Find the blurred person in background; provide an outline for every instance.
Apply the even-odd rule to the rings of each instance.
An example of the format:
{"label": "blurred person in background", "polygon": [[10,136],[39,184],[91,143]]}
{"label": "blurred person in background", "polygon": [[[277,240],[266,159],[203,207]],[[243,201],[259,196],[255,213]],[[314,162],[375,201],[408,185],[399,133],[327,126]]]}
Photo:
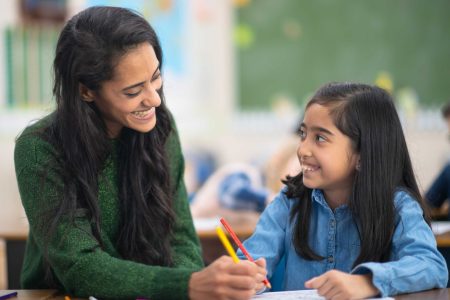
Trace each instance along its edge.
{"label": "blurred person in background", "polygon": [[[445,219],[450,220],[449,202],[450,196],[450,162],[447,162],[426,193],[425,198],[428,204],[432,210],[432,214],[433,218],[438,219],[442,218]],[[446,122],[449,133],[447,134],[450,140],[450,100],[442,109],[442,115]]]}
{"label": "blurred person in background", "polygon": [[[232,217],[237,215],[251,217],[262,212],[268,203],[269,203],[282,187],[282,181],[288,175],[292,176],[298,173],[300,169],[296,153],[298,142],[297,137],[293,134],[281,142],[281,143],[262,166],[250,163],[242,162],[227,163],[216,170],[196,191],[191,200],[191,212],[194,218],[203,218],[212,217],[220,215]],[[187,176],[188,179],[194,173],[190,172]],[[187,183],[193,180],[187,179]]]}

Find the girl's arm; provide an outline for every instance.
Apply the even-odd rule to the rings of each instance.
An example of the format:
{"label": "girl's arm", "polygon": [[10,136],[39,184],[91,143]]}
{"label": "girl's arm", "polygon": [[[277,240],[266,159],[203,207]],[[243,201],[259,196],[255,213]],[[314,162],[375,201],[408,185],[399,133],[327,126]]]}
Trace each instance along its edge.
{"label": "girl's arm", "polygon": [[[268,279],[272,276],[274,271],[280,260],[283,257],[285,249],[285,241],[286,231],[289,225],[289,201],[282,191],[281,191],[270,204],[266,207],[259,220],[255,230],[251,237],[243,243],[249,253],[255,260],[262,257],[266,259]],[[242,252],[238,250],[238,255],[240,259],[246,259]]]}
{"label": "girl's arm", "polygon": [[364,263],[357,266],[352,272],[354,274],[372,274],[372,283],[376,286],[383,296],[414,292],[435,288],[442,288],[446,287],[448,279],[448,273],[446,263],[443,257],[437,249],[435,238],[430,228],[423,218],[420,206],[410,195],[405,192],[397,192],[395,201],[398,214],[398,221],[395,230],[392,243],[391,261],[383,263]]}

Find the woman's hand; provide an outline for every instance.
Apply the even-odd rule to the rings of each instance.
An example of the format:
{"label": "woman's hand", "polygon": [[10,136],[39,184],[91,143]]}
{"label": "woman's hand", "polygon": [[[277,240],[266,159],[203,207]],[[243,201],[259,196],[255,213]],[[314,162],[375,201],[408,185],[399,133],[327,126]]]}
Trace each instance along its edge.
{"label": "woman's hand", "polygon": [[255,263],[243,260],[238,263],[234,263],[230,256],[222,256],[207,267],[200,271],[192,274],[189,283],[188,291],[190,299],[216,299],[220,300],[225,299],[248,299],[254,295],[257,290],[262,289],[263,285],[262,282],[266,276],[265,263],[265,259],[258,259]]}
{"label": "woman's hand", "polygon": [[335,270],[331,270],[320,276],[311,279],[305,283],[305,287],[308,288],[317,289],[319,294],[327,299],[337,300],[352,299],[360,299],[375,296],[379,293],[378,289],[372,284],[372,274],[358,275],[354,275]]}

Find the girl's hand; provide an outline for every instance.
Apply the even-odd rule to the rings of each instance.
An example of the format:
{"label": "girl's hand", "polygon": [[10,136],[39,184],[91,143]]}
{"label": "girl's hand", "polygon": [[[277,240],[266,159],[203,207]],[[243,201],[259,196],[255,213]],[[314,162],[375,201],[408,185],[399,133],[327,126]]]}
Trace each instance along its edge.
{"label": "girl's hand", "polygon": [[262,288],[262,281],[265,276],[265,260],[259,260],[256,264],[249,261],[243,260],[238,263],[234,263],[230,256],[222,256],[207,267],[200,271],[192,274],[189,282],[188,289],[189,299],[248,299],[252,297],[260,286]]}
{"label": "girl's hand", "polygon": [[264,258],[260,258],[254,261],[258,268],[258,273],[256,278],[257,282],[255,290],[255,292],[258,292],[265,288],[263,281],[266,277],[267,273],[266,268],[266,262]]}
{"label": "girl's hand", "polygon": [[317,289],[319,294],[327,299],[337,300],[352,299],[360,299],[368,297],[372,297],[378,295],[379,293],[378,289],[372,284],[372,274],[358,275],[354,275],[335,270],[331,270],[320,276],[311,279],[305,283],[305,287],[308,288]]}

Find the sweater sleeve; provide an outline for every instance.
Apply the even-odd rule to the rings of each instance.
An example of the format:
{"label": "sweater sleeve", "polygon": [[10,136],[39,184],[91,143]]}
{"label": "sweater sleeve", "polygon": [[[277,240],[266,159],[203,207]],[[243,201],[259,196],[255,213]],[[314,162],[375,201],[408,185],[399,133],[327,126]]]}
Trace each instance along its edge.
{"label": "sweater sleeve", "polygon": [[197,269],[197,270],[203,267],[203,262],[198,237],[194,228],[189,206],[187,194],[184,182],[184,160],[182,154],[178,135],[176,129],[169,139],[167,146],[171,168],[172,185],[174,188],[174,207],[177,217],[174,229],[175,234],[172,242],[174,263],[178,267],[183,267]]}
{"label": "sweater sleeve", "polygon": [[[143,297],[154,299],[186,299],[188,294],[188,283],[191,273],[201,267],[198,245],[185,202],[182,182],[179,183],[175,207],[176,213],[180,218],[177,222],[175,229],[174,250],[177,254],[175,267],[152,266],[121,259],[114,250],[112,241],[103,236],[108,251],[102,249],[93,235],[88,217],[80,211],[73,223],[63,219],[58,224],[55,232],[52,236],[48,236],[47,231],[48,227],[43,227],[40,221],[48,211],[58,206],[63,186],[58,169],[64,166],[57,166],[57,156],[54,150],[50,145],[35,137],[31,138],[18,138],[15,150],[16,173],[21,197],[30,225],[30,236],[39,251],[35,254],[45,257],[44,252],[54,275],[62,286],[65,292],[81,297],[87,297],[91,295],[101,298],[118,299],[125,299]],[[184,250],[184,254],[177,253]]]}

